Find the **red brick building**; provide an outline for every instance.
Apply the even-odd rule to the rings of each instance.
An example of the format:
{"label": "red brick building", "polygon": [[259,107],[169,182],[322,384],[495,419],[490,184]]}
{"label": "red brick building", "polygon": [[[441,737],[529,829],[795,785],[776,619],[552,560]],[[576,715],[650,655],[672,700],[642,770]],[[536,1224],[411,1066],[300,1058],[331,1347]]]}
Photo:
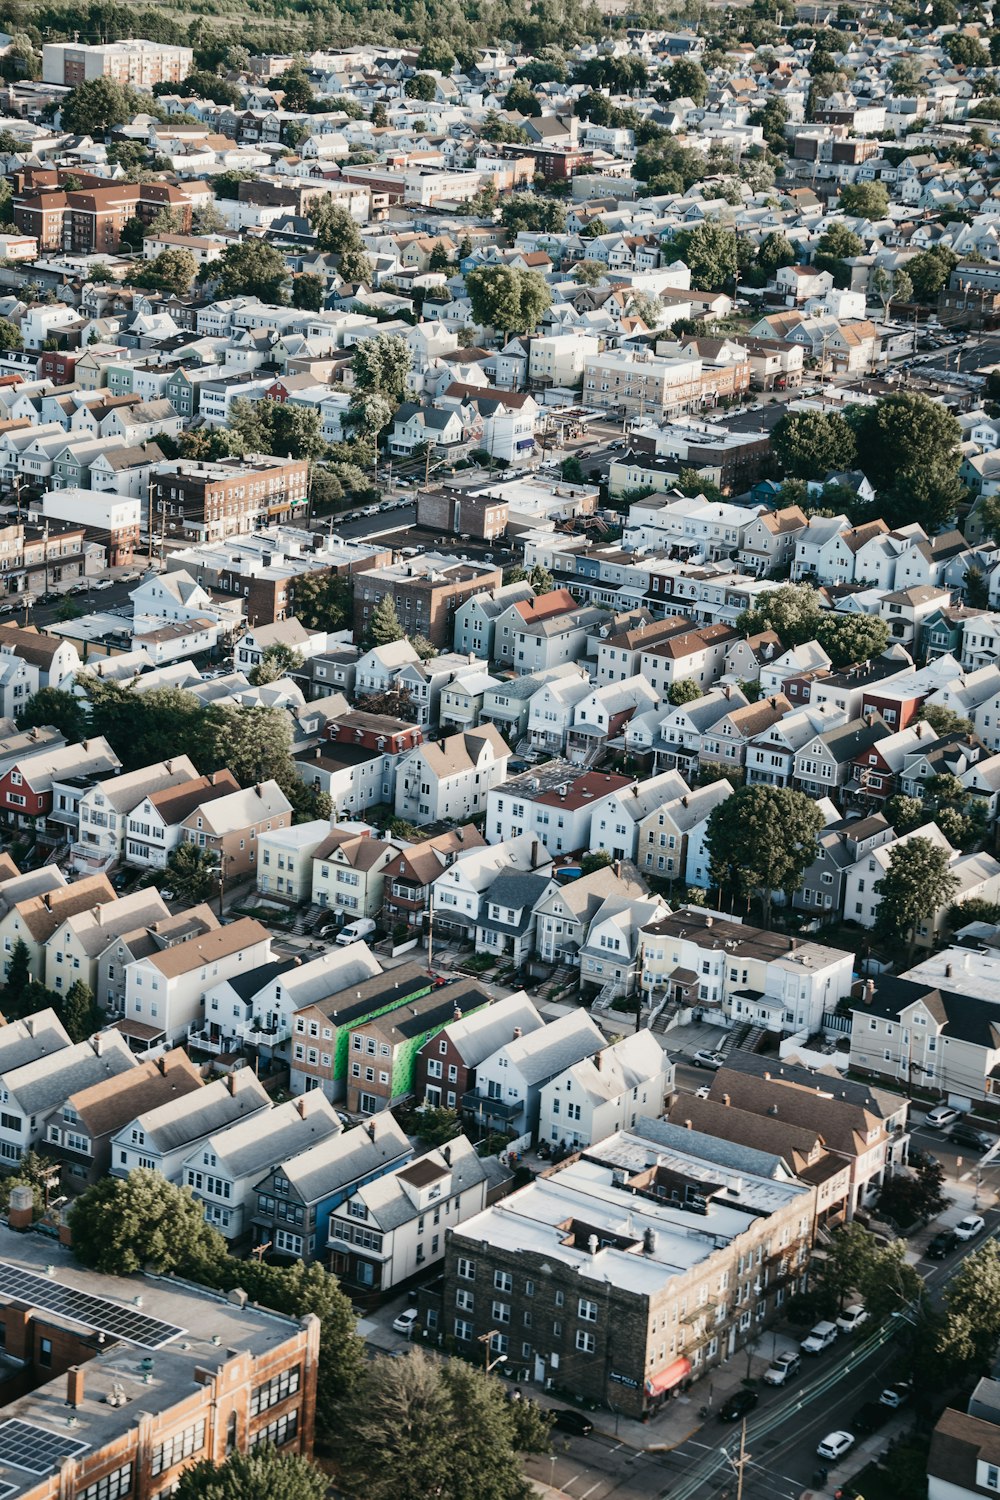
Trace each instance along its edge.
{"label": "red brick building", "polygon": [[161,210],[170,210],[178,216],[180,231],[189,232],[191,225],[191,202],[180,189],[165,183],[125,183],[87,187],[68,191],[57,185],[31,183],[14,197],[14,222],[21,231],[36,237],[40,252],[112,253],[119,248],[122,231],[130,218],[137,217],[148,225]]}
{"label": "red brick building", "polygon": [[153,473],[150,479],[150,515],[154,525],[168,538],[212,542],[262,526],[290,522],[304,513],[308,498],[308,463],[274,456],[256,455],[210,462],[174,460]]}

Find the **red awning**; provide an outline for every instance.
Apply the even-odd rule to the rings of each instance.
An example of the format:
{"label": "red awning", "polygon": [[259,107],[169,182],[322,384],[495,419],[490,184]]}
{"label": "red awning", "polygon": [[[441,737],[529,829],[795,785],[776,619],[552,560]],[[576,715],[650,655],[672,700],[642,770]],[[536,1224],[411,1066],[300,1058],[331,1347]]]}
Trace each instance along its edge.
{"label": "red awning", "polygon": [[653,1396],[661,1394],[674,1387],[689,1374],[692,1368],[691,1362],[686,1356],[681,1356],[656,1375],[646,1380],[645,1387],[647,1394]]}

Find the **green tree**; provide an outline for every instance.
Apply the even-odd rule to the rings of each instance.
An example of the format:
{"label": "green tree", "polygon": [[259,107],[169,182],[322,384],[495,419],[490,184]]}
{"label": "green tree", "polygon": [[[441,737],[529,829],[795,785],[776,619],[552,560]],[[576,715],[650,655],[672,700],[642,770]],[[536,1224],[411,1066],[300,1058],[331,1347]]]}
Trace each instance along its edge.
{"label": "green tree", "polygon": [[294,111],[309,111],[313,104],[315,96],[313,88],[301,63],[295,63],[276,79],[274,87],[284,93],[283,108]]}
{"label": "green tree", "polygon": [[988,1239],[975,1251],[966,1257],[947,1283],[944,1294],[945,1316],[937,1341],[936,1351],[941,1363],[937,1379],[939,1388],[960,1381],[964,1382],[990,1371],[1000,1337],[1000,1247],[994,1239]]}
{"label": "green tree", "polygon": [[768,278],[772,278],[779,268],[796,264],[797,253],[790,241],[781,232],[773,231],[764,236],[757,251],[757,263]]}
{"label": "green tree", "polygon": [[719,804],[710,815],[706,838],[712,881],[721,889],[729,890],[747,899],[756,893],[763,904],[765,924],[769,925],[774,891],[792,892],[800,887],[804,871],[818,855],[817,837],[824,824],[821,811],[810,798],[790,789],[765,786],[742,787]]}
{"label": "green tree", "polygon": [[303,273],[294,277],[292,284],[292,306],[298,309],[319,312],[323,306],[325,283],[323,277],[313,273]]}
{"label": "green tree", "polygon": [[350,626],[353,616],[353,599],[350,578],[331,571],[317,571],[303,575],[296,583],[294,595],[295,615],[306,629],[335,632]]}
{"label": "green tree", "polygon": [[869,280],[869,290],[882,301],[885,315],[887,318],[892,301],[910,302],[913,294],[912,282],[905,271],[890,272],[886,267],[876,266],[871,273]]}
{"label": "green tree", "polygon": [[9,320],[5,318],[0,318],[0,350],[21,350],[23,346],[23,339],[19,328]]}
{"label": "green tree", "polygon": [[416,1133],[424,1146],[429,1150],[445,1144],[461,1132],[461,1121],[457,1113],[453,1110],[442,1107],[425,1106],[416,1113]]}
{"label": "green tree", "polygon": [[984,537],[995,542],[1000,541],[1000,494],[990,496],[982,496],[976,501],[974,514]]}
{"label": "green tree", "polygon": [[278,250],[261,239],[250,239],[227,247],[221,259],[210,269],[217,281],[219,297],[226,298],[243,295],[255,297],[266,303],[279,304],[284,302],[288,273],[285,259]]}
{"label": "green tree", "polygon": [[85,134],[100,137],[113,127],[128,122],[137,111],[133,90],[125,88],[105,77],[99,77],[81,83],[74,88],[62,103],[60,111],[63,128],[74,134]]}
{"label": "green tree", "polygon": [[928,251],[921,252],[908,261],[906,269],[911,281],[914,296],[921,304],[935,301],[939,293],[945,286],[959,258],[946,247],[942,246]]}
{"label": "green tree", "polygon": [[6,975],[3,988],[2,1012],[8,1021],[21,1016],[27,1012],[27,998],[32,984],[31,961],[30,951],[24,941],[19,936],[14,942],[6,968]]}
{"label": "green tree", "polygon": [[539,1411],[530,1434],[518,1430],[526,1414],[515,1416],[514,1407],[528,1403],[509,1403],[502,1384],[460,1360],[433,1361],[417,1347],[403,1359],[376,1358],[365,1365],[352,1407],[352,1420],[344,1425],[339,1448],[341,1465],[368,1500],[422,1500],[432,1491],[439,1500],[527,1500],[531,1487],[523,1474],[515,1443],[529,1440],[537,1449],[547,1445],[548,1420]]}
{"label": "green tree", "polygon": [[889,642],[889,624],[880,617],[866,614],[841,615],[831,611],[821,617],[817,627],[816,638],[830,657],[835,669],[858,663],[865,663],[882,654]]}
{"label": "green tree", "polygon": [[849,216],[873,220],[885,218],[889,204],[889,193],[881,182],[873,182],[846,184],[841,187],[839,197],[839,206],[841,211]]}
{"label": "green tree", "polygon": [[933,534],[951,519],[964,494],[958,475],[962,432],[957,418],[945,405],[921,393],[906,391],[883,396],[872,406],[851,408],[849,415],[859,450],[863,454],[867,476],[878,492],[880,511],[890,526],[917,521]]}
{"label": "green tree", "polygon": [[356,390],[351,397],[349,405],[349,420],[359,433],[363,439],[374,444],[378,443],[379,436],[392,419],[394,412],[394,405],[382,395],[373,391]]}
{"label": "green tree", "polygon": [[928,723],[941,738],[950,735],[966,735],[975,732],[972,721],[957,714],[953,711],[942,706],[925,703],[918,712],[918,718]]}
{"label": "green tree", "polygon": [[528,581],[538,597],[553,591],[555,584],[552,573],[540,563],[535,563],[527,575]]}
{"label": "green tree", "polygon": [[145,235],[146,227],[143,221],[136,216],[131,216],[124,224],[121,233],[121,243],[124,248],[137,251],[141,249]]}
{"label": "green tree", "polygon": [[772,431],[772,450],[783,471],[791,476],[804,479],[822,479],[829,471],[849,469],[855,461],[857,454],[854,432],[840,414],[817,411],[787,412]]}
{"label": "green tree", "polygon": [[236,201],[239,197],[239,187],[241,182],[255,179],[255,173],[235,169],[231,169],[212,178],[212,187],[217,198]]}
{"label": "green tree", "polygon": [[579,458],[572,454],[560,462],[560,476],[565,482],[573,484],[583,484],[585,480],[583,469]]}
{"label": "green tree", "polygon": [[947,1206],[948,1200],[944,1193],[944,1167],[931,1156],[923,1153],[913,1153],[908,1164],[911,1171],[905,1174],[898,1170],[885,1180],[879,1196],[878,1207],[880,1216],[887,1216],[904,1229],[921,1220],[936,1217]]}
{"label": "green tree", "polygon": [[191,252],[183,248],[166,248],[145,266],[137,279],[140,285],[159,289],[181,295],[189,289],[197,273],[197,264]]}
{"label": "green tree", "polygon": [[445,75],[450,74],[456,66],[456,60],[453,52],[444,40],[437,38],[431,38],[424,42],[418,53],[416,64],[419,71],[427,70],[439,72]]}
{"label": "green tree", "polygon": [[104,1274],[128,1275],[150,1264],[161,1272],[183,1272],[195,1266],[211,1265],[227,1255],[227,1246],[221,1235],[204,1221],[204,1207],[187,1188],[176,1186],[152,1169],[134,1169],[126,1179],[103,1178],[75,1200],[69,1219],[74,1255],[85,1265]]}
{"label": "green tree", "polygon": [[379,334],[373,337],[360,340],[355,346],[352,358],[352,371],[355,390],[376,393],[397,406],[407,396],[407,380],[412,368],[412,353],[405,339],[399,335]]}
{"label": "green tree", "polygon": [[86,736],[87,724],[80,700],[72,693],[58,689],[46,687],[35,693],[17,715],[16,721],[18,728],[25,729],[46,725],[54,726],[65,736],[67,743],[74,744]]}
{"label": "green tree", "polygon": [[731,230],[713,222],[703,222],[691,230],[683,230],[675,236],[671,251],[687,265],[691,273],[692,285],[700,289],[717,291],[734,284],[738,274],[738,236]]}
{"label": "green tree", "polygon": [[874,927],[875,938],[893,948],[899,946],[901,938],[908,954],[912,953],[920,923],[930,922],[941,907],[946,905],[960,883],[949,871],[949,853],[926,838],[915,836],[891,849],[887,871],[875,884],[874,889],[879,898]]}
{"label": "green tree", "polygon": [[404,88],[404,94],[409,98],[430,102],[436,98],[437,92],[437,83],[433,77],[425,73],[418,73],[407,79]]}
{"label": "green tree", "polygon": [[180,842],[168,855],[166,869],[166,883],[177,898],[193,905],[204,901],[217,892],[219,885],[219,864],[214,852],[200,848],[192,842]]}
{"label": "green tree", "polygon": [[510,234],[515,235],[522,230],[548,232],[556,234],[564,233],[566,225],[566,212],[564,206],[556,200],[544,198],[532,193],[515,193],[504,199],[501,209],[501,221]]}
{"label": "green tree", "polygon": [[202,70],[195,70],[184,79],[179,86],[179,91],[222,105],[238,106],[242,99],[241,89],[215,73]]}
{"label": "green tree", "polygon": [[300,653],[281,643],[277,643],[268,647],[262,654],[261,660],[250,672],[248,679],[253,686],[263,686],[276,681],[301,668],[303,664],[303,657]]}
{"label": "green tree", "polygon": [[862,240],[841,222],[834,222],[821,236],[818,242],[814,262],[817,269],[829,271],[837,287],[845,288],[850,284],[851,274],[846,260],[862,255],[864,248]]}
{"label": "green tree", "polygon": [[103,1024],[103,1011],[96,1003],[94,994],[90,987],[82,980],[76,980],[70,988],[60,1006],[60,1019],[73,1042],[80,1042],[93,1034]]}
{"label": "green tree", "polygon": [[595,285],[607,277],[607,267],[600,261],[588,258],[575,263],[572,270],[574,279],[585,285]]}
{"label": "green tree", "polygon": [[678,706],[696,699],[702,696],[702,691],[693,679],[687,678],[678,680],[671,684],[667,694],[668,700],[673,706]]}
{"label": "green tree", "polygon": [[987,609],[989,601],[989,587],[988,580],[982,569],[975,565],[970,565],[964,575],[963,582],[965,603],[969,607],[975,609]]}
{"label": "green tree", "polygon": [[391,594],[386,594],[381,599],[373,612],[368,631],[368,638],[373,646],[382,646],[403,639],[405,634],[397,613],[394,599]]}
{"label": "green tree", "polygon": [[471,301],[473,316],[480,326],[495,328],[505,336],[534,330],[550,306],[552,298],[550,288],[539,273],[522,271],[507,265],[479,267],[466,276],[466,288]]}
{"label": "green tree", "polygon": [[918,798],[896,793],[887,800],[882,809],[883,814],[897,835],[907,834],[928,821],[927,811],[922,800]]}
{"label": "green tree", "polygon": [[509,112],[529,117],[539,117],[542,112],[542,105],[531,85],[525,80],[515,77],[510,86],[504,100],[504,109]]}
{"label": "green tree", "polygon": [[682,58],[672,63],[665,77],[664,84],[668,100],[690,98],[696,107],[700,108],[708,99],[708,79],[703,68],[696,62]]}
{"label": "green tree", "polygon": [[218,710],[214,723],[215,749],[215,764],[227,767],[243,787],[274,779],[284,790],[292,773],[291,753],[292,741],[289,718],[285,710],[273,708],[226,707]]}
{"label": "green tree", "polygon": [[320,457],[326,446],[322,433],[320,414],[316,408],[300,406],[292,402],[279,402],[269,398],[253,401],[246,398],[239,398],[232,403],[229,425],[224,434],[226,451],[239,457],[250,453],[281,454],[300,459]]}
{"label": "green tree", "polygon": [[275,1449],[262,1445],[246,1454],[235,1450],[220,1466],[209,1460],[200,1461],[183,1471],[173,1492],[176,1500],[322,1500],[328,1491],[329,1477],[305,1458],[294,1454],[279,1454]]}
{"label": "green tree", "polygon": [[990,54],[980,41],[967,33],[958,32],[950,35],[945,39],[944,45],[953,63],[970,68],[987,68],[990,64]]}
{"label": "green tree", "polygon": [[754,608],[744,612],[737,618],[737,627],[749,637],[771,629],[778,634],[786,648],[801,644],[815,638],[821,613],[817,591],[808,584],[790,584],[762,593]]}

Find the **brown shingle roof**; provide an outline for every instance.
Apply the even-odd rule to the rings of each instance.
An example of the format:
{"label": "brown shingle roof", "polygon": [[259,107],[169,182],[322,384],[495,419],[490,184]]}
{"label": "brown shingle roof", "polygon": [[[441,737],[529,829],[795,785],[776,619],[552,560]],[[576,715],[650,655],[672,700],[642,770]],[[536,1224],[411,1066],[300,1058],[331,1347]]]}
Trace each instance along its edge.
{"label": "brown shingle roof", "polygon": [[106,876],[96,875],[82,878],[73,884],[27,900],[19,904],[16,909],[26,929],[37,943],[44,943],[67,918],[78,913],[117,899],[117,895]]}
{"label": "brown shingle roof", "polygon": [[253,918],[241,918],[225,926],[151,956],[149,961],[167,978],[176,977],[200,966],[234,954],[244,948],[268,938],[268,930]]}
{"label": "brown shingle roof", "polygon": [[77,1112],[93,1138],[109,1135],[145,1111],[202,1087],[203,1081],[198,1070],[181,1048],[176,1048],[159,1059],[141,1064],[129,1073],[102,1081],[72,1096],[68,1101]]}
{"label": "brown shingle roof", "polygon": [[229,770],[225,769],[208,776],[203,776],[182,785],[155,793],[148,799],[167,823],[173,825],[179,823],[199,806],[239,790],[239,783]]}

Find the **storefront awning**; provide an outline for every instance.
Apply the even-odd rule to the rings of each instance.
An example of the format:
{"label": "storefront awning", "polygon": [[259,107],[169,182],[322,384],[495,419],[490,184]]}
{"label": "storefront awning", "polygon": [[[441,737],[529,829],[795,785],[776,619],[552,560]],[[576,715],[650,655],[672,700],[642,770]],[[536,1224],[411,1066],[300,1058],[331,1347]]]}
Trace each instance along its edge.
{"label": "storefront awning", "polygon": [[691,1361],[685,1356],[681,1356],[656,1375],[646,1380],[645,1385],[646,1393],[651,1396],[659,1395],[671,1389],[678,1384],[689,1374],[692,1368]]}

